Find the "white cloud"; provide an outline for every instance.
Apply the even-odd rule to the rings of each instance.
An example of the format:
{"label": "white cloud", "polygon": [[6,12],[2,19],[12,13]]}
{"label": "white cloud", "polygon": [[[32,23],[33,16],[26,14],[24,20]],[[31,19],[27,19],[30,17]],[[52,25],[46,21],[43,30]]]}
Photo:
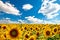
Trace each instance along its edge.
{"label": "white cloud", "polygon": [[30,4],[24,4],[22,8],[22,9],[27,10],[29,10],[33,8],[34,7]]}
{"label": "white cloud", "polygon": [[38,13],[41,13],[47,17],[47,19],[51,19],[59,15],[58,11],[60,10],[60,5],[57,3],[52,3],[56,1],[57,0],[50,0],[52,1],[46,0],[42,0],[43,2],[40,9],[39,9]]}
{"label": "white cloud", "polygon": [[21,20],[20,18],[19,23],[25,24],[23,23],[28,24],[60,24],[60,20],[55,19],[57,20],[45,20],[37,18],[34,17],[36,16],[29,16],[24,18],[27,20]]}
{"label": "white cloud", "polygon": [[6,19],[11,19],[7,17],[8,18],[3,18]]}
{"label": "white cloud", "polygon": [[3,1],[0,1],[0,11],[4,12],[8,14],[19,15],[20,15],[19,11],[20,12],[16,7],[13,7],[15,6],[7,2],[3,3]]}
{"label": "white cloud", "polygon": [[26,18],[26,19],[32,23],[42,23],[44,21],[37,18],[34,17],[36,16],[29,16],[24,18]]}
{"label": "white cloud", "polygon": [[6,24],[11,23],[15,23],[16,24],[20,22],[16,21],[13,21],[9,18],[4,18],[0,20],[0,23],[3,24],[3,23],[5,24],[8,23]]}
{"label": "white cloud", "polygon": [[25,20],[23,20],[19,19],[18,22],[24,24],[25,23],[29,23]]}
{"label": "white cloud", "polygon": [[29,16],[24,18],[27,20],[23,20],[19,19],[18,21],[13,21],[9,18],[4,18],[0,20],[0,23],[3,24],[3,23],[6,24],[12,23],[19,24],[60,24],[60,20],[55,19],[57,20],[44,20],[36,18],[33,16]]}

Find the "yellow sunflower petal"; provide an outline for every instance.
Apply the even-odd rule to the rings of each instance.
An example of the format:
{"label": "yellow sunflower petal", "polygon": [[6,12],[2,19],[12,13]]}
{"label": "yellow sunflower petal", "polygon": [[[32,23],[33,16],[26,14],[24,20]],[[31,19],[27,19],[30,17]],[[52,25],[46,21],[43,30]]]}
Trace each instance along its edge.
{"label": "yellow sunflower petal", "polygon": [[48,28],[44,29],[43,33],[45,37],[50,37],[52,33],[51,32],[51,28],[50,27],[46,27]]}
{"label": "yellow sunflower petal", "polygon": [[30,36],[29,40],[36,40],[36,35],[31,35],[33,36]]}
{"label": "yellow sunflower petal", "polygon": [[54,34],[57,34],[58,32],[58,27],[54,27],[52,30]]}
{"label": "yellow sunflower petal", "polygon": [[6,31],[6,35],[8,39],[15,40],[16,38],[16,40],[22,36],[22,32],[19,28],[19,27],[15,25],[11,25],[7,28],[9,30]]}

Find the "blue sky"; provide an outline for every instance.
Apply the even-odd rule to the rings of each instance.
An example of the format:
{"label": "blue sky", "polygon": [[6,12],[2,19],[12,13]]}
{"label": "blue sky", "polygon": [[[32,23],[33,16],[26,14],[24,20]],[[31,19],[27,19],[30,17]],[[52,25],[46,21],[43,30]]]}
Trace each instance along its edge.
{"label": "blue sky", "polygon": [[[57,8],[58,7],[60,6],[60,1],[59,0],[57,1],[57,0],[56,1],[50,2],[51,0],[47,2],[47,1],[45,2],[45,0],[44,1],[43,0],[1,0],[1,2],[0,2],[0,9],[1,11],[0,11],[0,20],[3,20],[6,19],[6,18],[12,21],[20,21],[24,23],[28,23],[29,22],[29,23],[32,23],[33,22],[33,23],[38,23],[38,22],[41,23],[40,20],[42,20],[42,21],[45,20],[45,21],[48,21],[48,24],[50,21],[54,21],[55,22],[55,20],[60,20],[59,16],[60,17],[60,9],[59,8]],[[49,9],[49,7],[45,9],[45,11],[44,11],[44,7],[46,7],[46,6],[42,6],[45,5],[45,4],[42,3],[48,3],[49,4],[49,2],[52,3],[50,6],[53,8],[54,8],[54,6],[56,6],[55,4],[57,3],[57,7],[55,7],[56,8],[56,11],[54,10],[55,12],[52,11],[52,12],[50,12],[51,10]],[[9,5],[13,5],[10,8]],[[51,6],[53,4],[53,6]],[[6,9],[5,7],[7,7]],[[43,12],[41,10],[43,10]],[[3,5],[3,4],[5,4]],[[47,9],[47,11],[46,10]],[[13,10],[15,10],[13,11]],[[50,14],[50,13],[52,13]],[[31,19],[32,18],[32,20]],[[32,21],[32,20],[34,20]],[[1,2],[2,2],[2,3]],[[4,6],[5,5],[5,6]],[[24,6],[25,5],[25,6]],[[47,5],[48,6],[48,5]],[[4,7],[3,7],[4,6]],[[13,8],[12,8],[13,7]],[[48,10],[49,9],[49,10]],[[52,9],[53,10],[53,9]],[[11,11],[10,11],[11,10]],[[39,12],[40,11],[40,12]],[[53,12],[53,13],[52,12]],[[30,18],[30,19],[29,18]]]}

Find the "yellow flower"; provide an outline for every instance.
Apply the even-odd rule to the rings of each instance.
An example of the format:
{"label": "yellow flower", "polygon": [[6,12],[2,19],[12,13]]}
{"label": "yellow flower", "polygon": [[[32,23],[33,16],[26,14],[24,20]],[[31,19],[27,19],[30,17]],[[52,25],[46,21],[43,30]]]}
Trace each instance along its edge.
{"label": "yellow flower", "polygon": [[9,25],[9,27],[7,29],[6,33],[6,37],[11,40],[16,40],[22,36],[22,30],[21,32],[20,27],[19,27],[14,24],[13,24]]}
{"label": "yellow flower", "polygon": [[59,29],[58,34],[60,34],[60,30]]}
{"label": "yellow flower", "polygon": [[31,35],[33,36],[30,36],[29,40],[36,40],[36,35]]}
{"label": "yellow flower", "polygon": [[52,31],[52,37],[56,36],[55,35],[54,31],[53,33]]}
{"label": "yellow flower", "polygon": [[37,31],[36,34],[37,38],[41,33],[40,31]]}
{"label": "yellow flower", "polygon": [[1,34],[0,36],[0,40],[1,39],[5,40],[6,38],[5,34]]}
{"label": "yellow flower", "polygon": [[60,34],[60,25],[58,28],[58,34]]}
{"label": "yellow flower", "polygon": [[52,30],[54,34],[57,34],[58,32],[58,27],[54,27]]}
{"label": "yellow flower", "polygon": [[2,24],[1,27],[3,30],[6,30],[8,26],[7,24]]}
{"label": "yellow flower", "polygon": [[23,38],[23,40],[29,40],[27,38]]}
{"label": "yellow flower", "polygon": [[35,26],[34,29],[36,31],[40,31],[40,28],[37,26]]}
{"label": "yellow flower", "polygon": [[43,24],[38,24],[38,27],[41,29],[43,26]]}
{"label": "yellow flower", "polygon": [[1,24],[0,28],[1,27],[0,33],[0,37],[2,37],[2,39],[6,39],[5,35],[7,30],[8,25],[4,24]]}
{"label": "yellow flower", "polygon": [[24,27],[21,27],[21,31],[24,31]]}
{"label": "yellow flower", "polygon": [[44,24],[46,25],[41,28],[43,30],[49,27],[48,24]]}
{"label": "yellow flower", "polygon": [[1,23],[0,25],[0,30],[1,28]]}
{"label": "yellow flower", "polygon": [[52,28],[48,27],[44,29],[43,33],[46,38],[51,36],[52,32],[51,34],[51,29]]}
{"label": "yellow flower", "polygon": [[25,29],[23,30],[28,30],[29,26],[29,24],[22,24],[22,27]]}
{"label": "yellow flower", "polygon": [[29,34],[25,33],[23,39],[23,40],[27,40],[29,38]]}
{"label": "yellow flower", "polygon": [[28,39],[30,35],[30,31],[26,31],[24,34],[24,38]]}
{"label": "yellow flower", "polygon": [[31,25],[30,24],[29,30],[32,31],[34,30],[34,27]]}
{"label": "yellow flower", "polygon": [[0,23],[0,35],[2,31],[2,27]]}

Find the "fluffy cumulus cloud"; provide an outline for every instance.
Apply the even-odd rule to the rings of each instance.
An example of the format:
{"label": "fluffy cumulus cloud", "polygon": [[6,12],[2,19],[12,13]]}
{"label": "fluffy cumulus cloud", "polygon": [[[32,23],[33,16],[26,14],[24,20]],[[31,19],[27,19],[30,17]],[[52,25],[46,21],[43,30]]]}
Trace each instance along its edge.
{"label": "fluffy cumulus cloud", "polygon": [[27,20],[24,20],[20,19],[16,21],[13,21],[9,18],[4,18],[0,20],[1,25],[3,23],[9,23],[7,24],[12,23],[18,24],[16,23],[22,24],[20,23],[25,24],[60,24],[60,20],[55,19],[57,20],[44,20],[37,18],[34,17],[36,16],[29,16],[24,18]]}
{"label": "fluffy cumulus cloud", "polygon": [[15,23],[16,24],[20,22],[16,21],[13,21],[9,18],[2,18],[0,21],[1,24],[5,23],[3,24],[10,23]]}
{"label": "fluffy cumulus cloud", "polygon": [[26,20],[23,20],[19,19],[18,22],[24,24],[30,23]]}
{"label": "fluffy cumulus cloud", "polygon": [[29,10],[33,8],[34,7],[30,4],[24,4],[22,7],[22,9],[27,10]]}
{"label": "fluffy cumulus cloud", "polygon": [[3,1],[0,1],[0,11],[4,12],[8,14],[19,15],[20,15],[20,14],[19,10],[15,7],[13,7],[15,6],[7,2],[4,3]]}
{"label": "fluffy cumulus cloud", "polygon": [[26,18],[26,19],[32,23],[37,24],[52,24],[50,23],[55,24],[53,23],[52,22],[52,21],[43,20],[38,18],[35,18],[35,16],[29,16],[24,18]]}
{"label": "fluffy cumulus cloud", "polygon": [[60,20],[44,20],[37,18],[34,17],[36,16],[29,16],[24,18],[27,20],[21,20],[20,18],[19,23],[23,23],[28,24],[26,23],[31,24],[60,24]]}
{"label": "fluffy cumulus cloud", "polygon": [[42,3],[41,7],[38,12],[39,13],[41,13],[47,17],[47,19],[51,19],[59,15],[58,11],[60,10],[60,5],[57,3],[52,3],[56,1],[57,0],[42,0],[43,3]]}
{"label": "fluffy cumulus cloud", "polygon": [[41,20],[37,18],[34,17],[36,16],[29,16],[24,18],[27,20],[20,20],[22,19],[18,20],[20,22],[18,23],[22,23],[25,24],[23,23],[30,24],[36,24],[43,23],[43,20]]}
{"label": "fluffy cumulus cloud", "polygon": [[26,19],[32,23],[42,23],[44,21],[37,18],[34,17],[36,16],[29,16],[24,18],[26,18]]}

